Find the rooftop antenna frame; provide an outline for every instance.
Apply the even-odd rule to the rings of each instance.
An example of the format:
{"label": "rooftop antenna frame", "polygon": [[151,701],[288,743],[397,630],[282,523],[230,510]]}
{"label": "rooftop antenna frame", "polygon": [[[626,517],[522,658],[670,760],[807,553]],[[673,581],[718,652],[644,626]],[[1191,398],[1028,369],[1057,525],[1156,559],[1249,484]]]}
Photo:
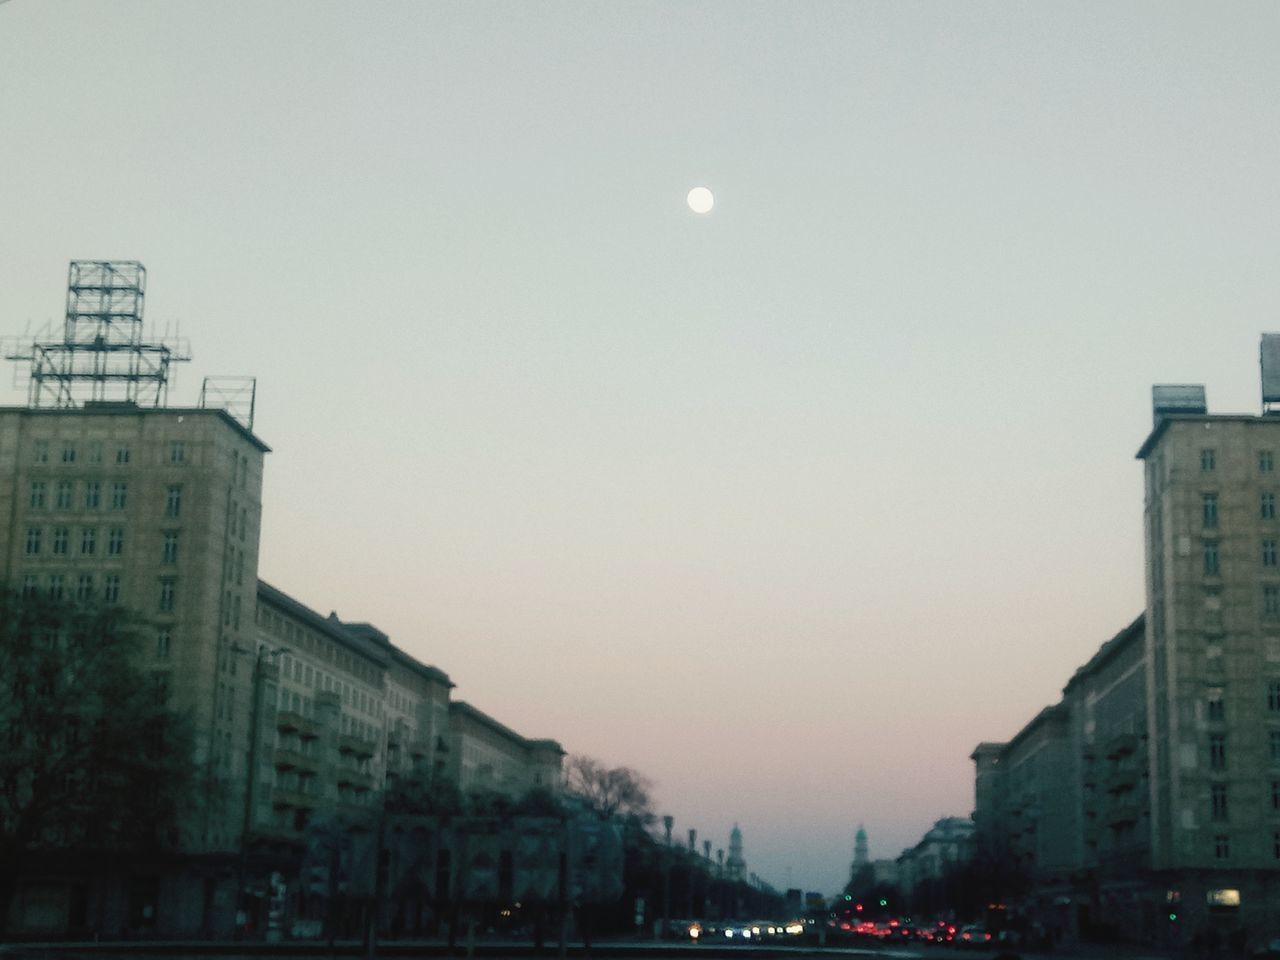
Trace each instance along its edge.
{"label": "rooftop antenna frame", "polygon": [[64,408],[97,403],[126,403],[140,406],[165,407],[172,363],[190,361],[190,350],[181,338],[146,339],[143,322],[146,270],[139,261],[71,260],[68,269],[66,309],[61,340],[54,337],[51,329],[31,340],[16,339],[5,345],[5,358],[29,364],[28,397],[29,406]]}

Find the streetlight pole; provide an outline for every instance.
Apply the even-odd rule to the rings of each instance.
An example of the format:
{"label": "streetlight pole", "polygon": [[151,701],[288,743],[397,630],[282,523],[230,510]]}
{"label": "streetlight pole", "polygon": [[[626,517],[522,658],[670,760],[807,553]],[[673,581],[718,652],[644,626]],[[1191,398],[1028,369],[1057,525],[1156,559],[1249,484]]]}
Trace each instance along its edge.
{"label": "streetlight pole", "polygon": [[[243,934],[242,916],[246,926],[248,919],[248,907],[246,890],[249,838],[252,825],[253,799],[258,760],[258,750],[261,733],[259,729],[262,669],[264,656],[274,657],[288,651],[284,646],[268,651],[267,647],[259,645],[251,674],[251,696],[249,732],[250,739],[247,760],[247,768],[240,842],[240,854],[237,875],[237,908],[235,936],[239,939]],[[230,649],[233,654],[247,654],[252,652],[232,642]]]}
{"label": "streetlight pole", "polygon": [[663,820],[665,832],[664,871],[664,892],[662,932],[663,940],[670,937],[670,892],[671,870],[671,848],[672,830],[674,821],[672,815],[664,815]]}

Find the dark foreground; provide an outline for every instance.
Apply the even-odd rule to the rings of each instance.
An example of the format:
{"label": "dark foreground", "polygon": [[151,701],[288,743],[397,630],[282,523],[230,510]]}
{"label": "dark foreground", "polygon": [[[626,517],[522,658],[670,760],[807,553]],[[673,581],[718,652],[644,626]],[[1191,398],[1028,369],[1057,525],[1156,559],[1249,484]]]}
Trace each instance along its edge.
{"label": "dark foreground", "polygon": [[[844,946],[823,948],[800,946],[718,946],[632,942],[601,942],[586,948],[582,943],[571,943],[562,951],[553,944],[542,948],[507,942],[479,942],[470,948],[433,941],[422,942],[390,941],[377,944],[378,957],[413,958],[451,958],[487,960],[557,960],[562,956],[583,960],[762,960],[799,960],[821,958],[883,957],[887,960],[988,960],[998,957],[1019,957],[1023,960],[1167,960],[1172,955],[1151,949],[1120,946],[1083,946],[1077,949],[1062,949],[1050,954],[1027,952],[1005,954],[990,950],[959,951],[944,947],[922,946]],[[0,945],[0,960],[112,960],[136,957],[148,960],[201,960],[212,957],[225,957],[240,960],[288,960],[292,958],[346,958],[366,956],[365,946],[356,941],[271,943],[147,942],[80,943]]]}

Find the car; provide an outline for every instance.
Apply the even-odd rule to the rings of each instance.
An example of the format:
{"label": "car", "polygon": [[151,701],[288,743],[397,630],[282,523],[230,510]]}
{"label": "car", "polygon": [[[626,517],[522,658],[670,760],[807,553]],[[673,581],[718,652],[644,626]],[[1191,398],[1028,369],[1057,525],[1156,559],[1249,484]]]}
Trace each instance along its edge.
{"label": "car", "polygon": [[980,925],[975,924],[962,927],[955,937],[954,944],[962,948],[975,949],[987,948],[993,936]]}

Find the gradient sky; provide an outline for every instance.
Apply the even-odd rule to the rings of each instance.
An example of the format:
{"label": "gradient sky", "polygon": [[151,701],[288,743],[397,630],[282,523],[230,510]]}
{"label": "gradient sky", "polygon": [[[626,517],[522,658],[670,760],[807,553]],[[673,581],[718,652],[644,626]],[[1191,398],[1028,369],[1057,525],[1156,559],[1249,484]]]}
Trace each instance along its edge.
{"label": "gradient sky", "polygon": [[[832,892],[846,880],[857,823],[867,824],[873,857],[895,856],[940,817],[972,811],[972,746],[1014,734],[1143,603],[1140,466],[1132,457],[1149,429],[1152,382],[1205,382],[1213,412],[1258,411],[1257,334],[1280,327],[1280,6],[1273,3],[421,3],[12,0],[0,5],[0,332],[11,336],[61,317],[69,258],[140,259],[149,270],[148,318],[190,337],[195,360],[181,369],[170,402],[193,403],[205,374],[258,376],[258,432],[274,449],[267,466],[260,576],[321,611],[371,621],[457,682],[456,694],[521,731],[650,775],[660,811],[722,847],[739,821],[750,868],[773,883]],[[715,211],[695,217],[683,198],[698,183],[716,191]],[[23,402],[6,377],[0,402]]]}

